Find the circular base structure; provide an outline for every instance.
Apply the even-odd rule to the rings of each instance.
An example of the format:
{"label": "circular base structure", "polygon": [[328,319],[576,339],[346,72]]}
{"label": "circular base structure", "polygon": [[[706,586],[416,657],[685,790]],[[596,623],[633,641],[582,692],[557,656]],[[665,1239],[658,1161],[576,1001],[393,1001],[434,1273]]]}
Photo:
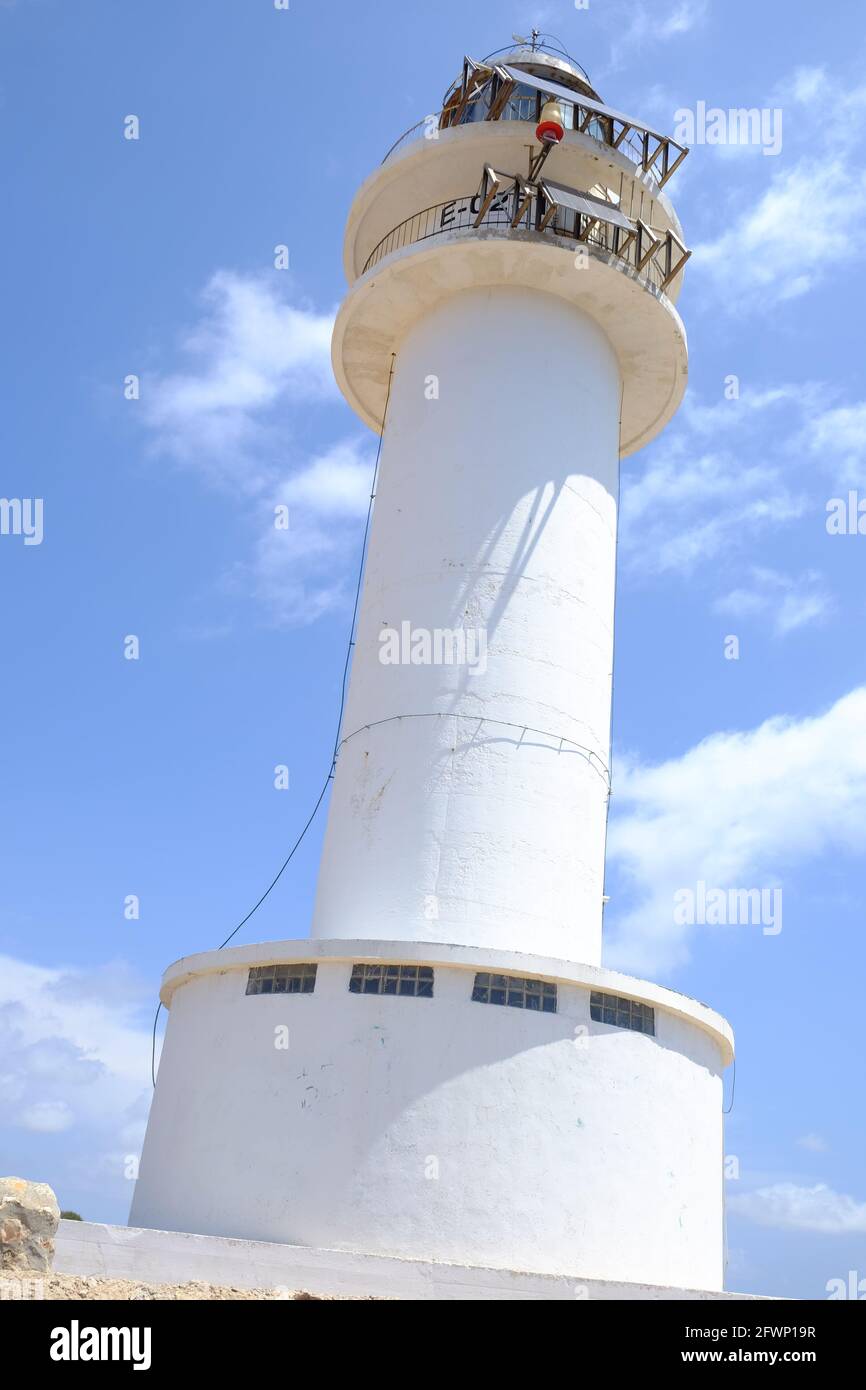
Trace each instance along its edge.
{"label": "circular base structure", "polygon": [[[367,940],[269,943],[186,958],[167,971],[161,997],[172,1010],[129,1224],[372,1254],[590,1278],[720,1290],[723,1273],[722,1072],[732,1055],[731,1033],[723,1019],[685,996],[611,971],[515,953],[456,946]],[[433,997],[354,993],[348,988],[354,965],[380,962],[429,967],[433,973]],[[555,1013],[474,1000],[478,972],[556,985]],[[246,994],[249,970],[276,962],[316,964],[315,989],[308,994]],[[654,1035],[594,1020],[593,991],[637,1001],[653,1010]]]}

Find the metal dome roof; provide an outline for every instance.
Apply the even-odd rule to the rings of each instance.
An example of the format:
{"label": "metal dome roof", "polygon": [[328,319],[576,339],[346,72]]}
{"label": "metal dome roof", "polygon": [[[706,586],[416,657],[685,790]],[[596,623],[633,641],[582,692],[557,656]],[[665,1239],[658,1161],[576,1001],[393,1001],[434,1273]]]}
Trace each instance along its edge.
{"label": "metal dome roof", "polygon": [[521,41],[487,55],[485,62],[497,61],[527,71],[538,77],[552,79],[585,95],[589,95],[600,100],[599,95],[592,86],[588,75],[581,65],[573,58],[550,36],[541,36],[532,42]]}

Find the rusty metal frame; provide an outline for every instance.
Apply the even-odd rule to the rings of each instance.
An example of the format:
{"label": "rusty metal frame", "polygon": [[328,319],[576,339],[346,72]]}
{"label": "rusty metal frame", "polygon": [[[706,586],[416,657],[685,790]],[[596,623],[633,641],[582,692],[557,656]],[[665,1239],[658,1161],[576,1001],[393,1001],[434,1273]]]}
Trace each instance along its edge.
{"label": "rusty metal frame", "polygon": [[518,176],[515,180],[514,189],[514,210],[510,226],[515,229],[531,204],[533,197],[537,196],[537,192],[533,185]]}
{"label": "rusty metal frame", "polygon": [[492,69],[494,83],[498,82],[486,119],[488,121],[498,120],[517,85],[515,81],[509,77],[500,66],[494,65]]}
{"label": "rusty metal frame", "polygon": [[[690,257],[692,253],[672,230],[668,230],[666,240],[666,257],[667,263],[666,268],[667,272],[660,287],[663,292],[667,287],[679,274]],[[672,245],[677,247],[681,254],[676,264],[672,266]]]}
{"label": "rusty metal frame", "polygon": [[505,184],[507,177],[498,175],[490,164],[485,164],[481,190],[482,202],[473,224],[473,228],[477,229],[483,221],[494,199],[501,191]]}
{"label": "rusty metal frame", "polygon": [[452,127],[460,123],[472,94],[473,85],[477,88],[480,84],[471,82],[482,71],[492,76],[494,70],[489,65],[477,62],[466,55],[464,59],[462,79],[458,101],[449,111],[446,128]]}
{"label": "rusty metal frame", "polygon": [[[662,244],[662,239],[657,238],[653,230],[639,216],[635,221],[637,230],[640,235],[635,256],[635,268],[638,272],[642,272],[645,266]],[[645,235],[651,242],[650,248],[641,255],[642,248],[640,238]]]}

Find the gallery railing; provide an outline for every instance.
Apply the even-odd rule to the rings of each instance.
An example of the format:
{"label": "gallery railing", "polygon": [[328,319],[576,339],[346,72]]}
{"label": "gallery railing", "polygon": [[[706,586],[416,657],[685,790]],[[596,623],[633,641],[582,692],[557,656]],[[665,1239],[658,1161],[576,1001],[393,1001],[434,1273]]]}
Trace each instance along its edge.
{"label": "gallery railing", "polygon": [[[562,106],[566,128],[588,135],[625,155],[659,188],[665,184],[688,153],[687,149],[669,137],[662,136],[617,113],[575,93],[573,103]],[[383,163],[404,147],[423,137],[435,141],[443,130],[474,123],[495,120],[514,120],[532,124],[539,121],[545,93],[511,84],[512,95],[501,78],[495,74],[462,102],[452,104],[418,122],[400,136],[385,155]]]}
{"label": "gallery railing", "polygon": [[580,246],[616,257],[627,268],[643,276],[660,291],[665,291],[681,272],[691,253],[673,232],[653,229],[639,219],[628,227],[614,225],[567,208],[557,208],[551,213],[550,205],[543,197],[535,196],[527,200],[521,216],[515,221],[512,194],[500,194],[483,211],[483,194],[477,193],[433,206],[417,213],[397,225],[374,247],[364,266],[365,273],[394,251],[435,237],[459,232],[501,230],[506,234],[517,232],[567,239]]}

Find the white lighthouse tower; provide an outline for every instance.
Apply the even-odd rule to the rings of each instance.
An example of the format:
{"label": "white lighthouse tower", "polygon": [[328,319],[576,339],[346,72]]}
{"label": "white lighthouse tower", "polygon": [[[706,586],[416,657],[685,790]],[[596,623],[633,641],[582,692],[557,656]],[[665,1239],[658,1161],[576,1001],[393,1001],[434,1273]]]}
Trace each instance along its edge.
{"label": "white lighthouse tower", "polygon": [[687,379],[686,332],[675,307],[687,254],[666,185],[687,152],[663,135],[605,105],[578,64],[534,40],[480,62],[467,59],[441,110],[402,137],[355,196],[344,238],[348,293],[333,333],[333,369],[348,403],[384,439],[351,677],[340,739],[311,939],[244,946],[182,959],[166,971],[161,992],[170,1016],[130,1223],[406,1260],[716,1291],[723,1282],[722,1072],[733,1054],[729,1025],[698,1001],[602,967],[605,832],[608,806],[619,461],[655,437],[678,408]]}

